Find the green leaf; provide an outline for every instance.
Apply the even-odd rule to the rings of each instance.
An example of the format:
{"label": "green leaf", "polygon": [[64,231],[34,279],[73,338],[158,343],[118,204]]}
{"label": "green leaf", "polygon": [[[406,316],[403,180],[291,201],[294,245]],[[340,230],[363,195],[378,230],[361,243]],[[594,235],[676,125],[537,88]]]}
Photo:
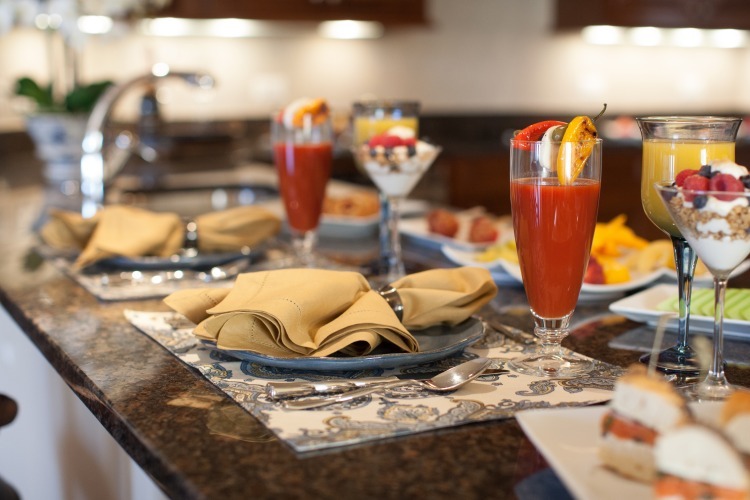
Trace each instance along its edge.
{"label": "green leaf", "polygon": [[44,89],[38,85],[35,81],[27,77],[21,77],[16,83],[15,93],[20,96],[24,96],[30,98],[41,108],[50,108],[54,106],[51,90],[51,88]]}
{"label": "green leaf", "polygon": [[68,112],[90,112],[101,95],[112,85],[112,81],[103,81],[91,84],[87,86],[79,87],[71,91],[65,98],[65,107]]}

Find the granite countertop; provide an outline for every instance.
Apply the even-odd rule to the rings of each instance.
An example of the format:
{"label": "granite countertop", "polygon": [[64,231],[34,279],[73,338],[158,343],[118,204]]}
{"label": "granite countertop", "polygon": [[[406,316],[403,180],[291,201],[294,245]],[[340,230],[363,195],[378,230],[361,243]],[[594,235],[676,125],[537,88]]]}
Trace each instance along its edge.
{"label": "granite countertop", "polygon": [[[0,194],[1,261],[0,266],[0,302],[55,369],[115,439],[171,498],[230,498],[251,496],[255,498],[511,498],[518,482],[545,467],[544,463],[513,419],[471,425],[309,455],[298,455],[268,432],[265,427],[216,388],[126,321],[122,312],[127,307],[145,310],[168,310],[159,300],[111,303],[100,302],[47,263],[29,258],[28,251],[35,241],[30,230],[42,206],[41,190],[34,186],[5,190]],[[607,313],[607,302],[580,306],[577,317],[595,319],[578,330],[565,344],[579,352],[623,366],[638,360],[638,352],[610,350],[607,340],[638,325]],[[495,300],[496,305],[523,304],[523,293],[519,288],[503,287]],[[730,369],[731,380],[748,384],[750,377],[745,371]],[[505,318],[527,327],[529,317]]]}

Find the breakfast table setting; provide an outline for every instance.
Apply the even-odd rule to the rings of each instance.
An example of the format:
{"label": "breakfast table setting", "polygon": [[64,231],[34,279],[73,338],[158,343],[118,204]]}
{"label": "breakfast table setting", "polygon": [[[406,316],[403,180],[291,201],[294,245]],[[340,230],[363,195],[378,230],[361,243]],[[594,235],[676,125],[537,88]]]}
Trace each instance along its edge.
{"label": "breakfast table setting", "polygon": [[[117,204],[103,206],[93,217],[51,209],[33,232],[14,224],[17,236],[2,243],[9,254],[41,257],[35,266],[5,262],[0,269],[0,301],[69,386],[124,449],[171,498],[204,498],[245,496],[395,498],[589,498],[595,487],[612,479],[596,459],[598,416],[611,399],[624,370],[633,364],[660,363],[664,353],[684,342],[680,320],[685,268],[669,266],[670,242],[666,260],[656,260],[654,246],[631,232],[623,219],[598,221],[598,185],[603,182],[601,141],[590,117],[522,130],[511,142],[512,214],[489,215],[480,207],[464,211],[425,203],[420,211],[403,214],[406,198],[442,151],[440,146],[418,138],[414,106],[373,126],[368,105],[357,111],[353,154],[375,185],[368,195],[378,203],[376,212],[346,217],[344,224],[367,224],[374,231],[340,231],[332,236],[323,214],[332,204],[325,186],[310,170],[331,168],[330,125],[326,101],[300,99],[272,118],[279,197],[272,206],[251,204],[190,216]],[[731,278],[732,288],[749,287],[747,253],[722,275],[701,248],[701,261],[710,264],[695,274],[695,302],[705,288],[708,306],[726,308],[726,319],[695,309],[691,340],[719,335],[709,376],[726,363],[726,375],[735,388],[750,386],[749,322],[739,293],[713,305],[710,291],[717,275]],[[675,370],[673,361],[663,372],[694,384],[699,372]],[[649,498],[646,486],[622,483],[631,498]],[[0,218],[11,221],[22,212],[8,201]],[[578,459],[594,465],[583,472],[560,466]],[[557,126],[565,128],[556,139],[541,139]],[[290,168],[295,156],[310,168]],[[555,182],[534,183],[551,172]]]}

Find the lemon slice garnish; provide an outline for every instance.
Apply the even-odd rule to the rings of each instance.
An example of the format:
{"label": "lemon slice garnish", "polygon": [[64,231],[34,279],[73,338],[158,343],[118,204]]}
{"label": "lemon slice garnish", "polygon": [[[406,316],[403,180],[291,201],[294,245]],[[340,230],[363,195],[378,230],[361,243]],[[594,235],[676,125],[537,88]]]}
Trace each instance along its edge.
{"label": "lemon slice garnish", "polygon": [[[573,118],[566,129],[561,142],[562,143],[557,158],[557,169],[558,179],[561,185],[571,185],[577,178],[581,172],[594,147],[594,141],[597,137],[597,131],[592,119],[586,116],[578,116]],[[573,143],[571,146],[565,143]]]}

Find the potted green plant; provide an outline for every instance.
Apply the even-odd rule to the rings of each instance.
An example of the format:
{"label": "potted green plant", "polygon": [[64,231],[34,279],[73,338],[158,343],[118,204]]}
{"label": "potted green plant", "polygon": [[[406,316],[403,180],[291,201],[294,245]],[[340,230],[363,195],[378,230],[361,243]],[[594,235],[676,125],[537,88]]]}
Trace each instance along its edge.
{"label": "potted green plant", "polygon": [[80,162],[82,151],[82,142],[89,113],[99,98],[113,82],[107,80],[85,85],[76,86],[61,98],[54,99],[52,85],[42,86],[30,77],[21,77],[16,81],[15,94],[30,99],[34,105],[34,110],[26,116],[26,128],[35,145],[36,154],[44,163],[44,176],[48,184],[68,195],[76,194],[80,179]]}

